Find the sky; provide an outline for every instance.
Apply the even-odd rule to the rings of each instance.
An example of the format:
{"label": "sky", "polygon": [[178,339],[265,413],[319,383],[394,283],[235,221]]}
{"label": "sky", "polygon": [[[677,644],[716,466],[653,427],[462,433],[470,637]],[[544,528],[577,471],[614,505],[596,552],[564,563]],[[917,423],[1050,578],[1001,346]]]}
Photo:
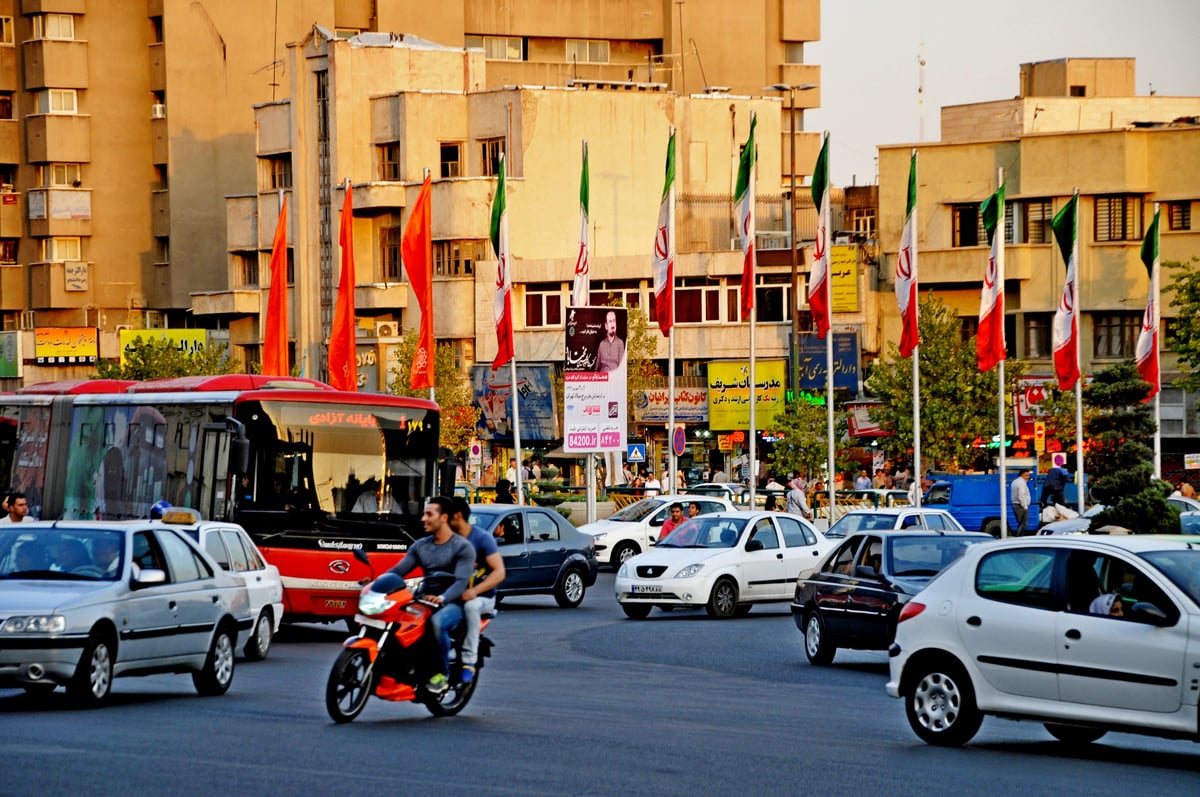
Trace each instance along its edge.
{"label": "sky", "polygon": [[[831,141],[830,166],[834,185],[875,183],[877,145],[919,143],[922,115],[924,119],[924,142],[940,139],[940,109],[944,106],[1013,98],[1019,91],[1019,64],[1070,57],[1135,57],[1136,95],[1148,95],[1151,87],[1160,96],[1200,96],[1200,0],[1007,0],[999,4],[971,0],[821,0],[821,41],[805,46],[805,63],[821,65],[822,107],[805,113],[805,130],[830,130]],[[922,43],[925,63],[923,114],[918,104]]]}

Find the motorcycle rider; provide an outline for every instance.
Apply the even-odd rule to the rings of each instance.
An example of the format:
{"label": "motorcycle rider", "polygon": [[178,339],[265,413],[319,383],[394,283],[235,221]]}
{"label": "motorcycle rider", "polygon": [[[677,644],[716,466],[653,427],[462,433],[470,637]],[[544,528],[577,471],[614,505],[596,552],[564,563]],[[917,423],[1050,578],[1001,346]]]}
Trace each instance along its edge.
{"label": "motorcycle rider", "polygon": [[448,689],[449,655],[451,648],[450,634],[463,620],[463,607],[458,601],[467,587],[476,561],[476,551],[467,540],[455,533],[448,522],[454,510],[453,499],[442,496],[430,498],[422,517],[423,526],[430,535],[415,542],[401,561],[389,571],[402,577],[419,566],[426,574],[437,571],[453,573],[455,581],[440,594],[423,594],[422,599],[441,606],[430,618],[431,630],[437,641],[441,656],[442,670],[431,677],[426,688],[431,694],[440,695]]}
{"label": "motorcycle rider", "polygon": [[469,683],[474,679],[478,654],[478,646],[481,629],[481,614],[494,611],[496,589],[505,579],[505,568],[495,537],[469,522],[471,510],[466,500],[456,495],[450,524],[456,533],[465,538],[471,543],[476,553],[475,572],[472,583],[464,592],[462,597],[466,628],[462,651],[462,683]]}

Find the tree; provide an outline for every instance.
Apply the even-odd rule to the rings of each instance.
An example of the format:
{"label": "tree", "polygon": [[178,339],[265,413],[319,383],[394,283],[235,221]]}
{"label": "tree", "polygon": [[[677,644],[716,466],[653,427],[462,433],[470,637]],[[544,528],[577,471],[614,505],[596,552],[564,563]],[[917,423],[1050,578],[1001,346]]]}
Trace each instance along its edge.
{"label": "tree", "polygon": [[143,338],[139,335],[126,350],[124,360],[102,360],[97,363],[97,372],[95,378],[143,381],[153,379],[200,375],[232,374],[241,372],[242,364],[230,357],[225,343],[188,353],[183,352],[174,341],[164,338]]}
{"label": "tree", "polygon": [[1151,445],[1155,428],[1149,407],[1143,401],[1149,389],[1130,361],[1098,371],[1085,391],[1086,402],[1093,407],[1094,415],[1085,425],[1087,442],[1087,464],[1091,496],[1109,507],[1092,519],[1092,529],[1113,524],[1140,533],[1177,533],[1180,529],[1178,514],[1165,500],[1171,489],[1168,483],[1153,479],[1153,451]]}
{"label": "tree", "polygon": [[[435,345],[434,365],[435,397],[441,409],[439,444],[457,454],[463,454],[476,434],[476,428],[480,415],[479,409],[473,405],[473,388],[470,380],[461,374],[456,365],[452,345],[445,343]],[[405,334],[396,348],[388,372],[388,391],[394,395],[428,399],[428,389],[413,390],[409,387],[411,366],[418,344],[418,330],[410,329]]]}
{"label": "tree", "polygon": [[827,463],[828,453],[826,408],[801,399],[793,399],[785,404],[784,411],[778,415],[771,427],[772,433],[784,439],[775,442],[770,458],[772,474],[785,475],[795,472],[814,474],[823,472]]}
{"label": "tree", "polygon": [[[989,467],[992,455],[989,448],[976,448],[976,439],[990,441],[997,432],[998,368],[982,373],[977,368],[975,337],[963,341],[959,319],[935,297],[931,295],[921,301],[919,310],[921,447],[926,469],[935,466],[952,472]],[[912,410],[912,361],[900,358],[896,343],[888,342],[888,360],[876,363],[866,381],[867,392],[882,400],[882,405],[870,411],[883,430],[893,432],[894,438],[881,438],[880,444],[898,452],[911,448],[914,436]],[[1024,371],[1022,362],[1009,360],[1006,366],[1006,395],[1011,396],[1018,378]]]}
{"label": "tree", "polygon": [[1171,280],[1164,282],[1173,295],[1170,303],[1176,310],[1171,322],[1171,348],[1177,355],[1182,376],[1174,381],[1174,386],[1193,391],[1200,389],[1200,258],[1192,257],[1190,263],[1166,262],[1162,264],[1164,271],[1169,270],[1176,273]]}
{"label": "tree", "polygon": [[662,386],[663,373],[656,360],[658,328],[651,328],[646,313],[639,307],[628,308],[626,352],[627,362],[627,399],[628,417],[632,421],[634,407],[638,398],[646,391]]}

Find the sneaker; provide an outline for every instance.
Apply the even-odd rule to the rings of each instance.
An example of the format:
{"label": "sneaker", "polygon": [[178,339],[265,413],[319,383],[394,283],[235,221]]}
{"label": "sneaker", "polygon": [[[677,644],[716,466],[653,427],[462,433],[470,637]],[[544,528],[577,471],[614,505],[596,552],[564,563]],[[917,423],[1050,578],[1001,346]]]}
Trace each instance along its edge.
{"label": "sneaker", "polygon": [[460,680],[464,684],[470,683],[474,680],[476,672],[476,664],[464,664],[462,667]]}
{"label": "sneaker", "polygon": [[426,686],[426,690],[433,695],[440,695],[445,693],[449,687],[448,678],[442,673],[437,673],[429,680]]}

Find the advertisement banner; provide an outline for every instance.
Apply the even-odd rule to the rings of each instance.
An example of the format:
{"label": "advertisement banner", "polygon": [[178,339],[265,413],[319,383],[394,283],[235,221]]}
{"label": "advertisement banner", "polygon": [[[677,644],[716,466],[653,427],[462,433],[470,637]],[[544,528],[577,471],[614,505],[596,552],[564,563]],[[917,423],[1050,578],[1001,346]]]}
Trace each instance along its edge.
{"label": "advertisement banner", "polygon": [[138,339],[147,342],[153,340],[169,340],[181,353],[190,355],[206,350],[208,343],[208,331],[203,329],[123,329],[119,331],[120,363],[125,365],[127,352],[131,350]]}
{"label": "advertisement banner", "polygon": [[21,349],[21,332],[17,331],[0,332],[0,378],[15,378],[23,375]]}
{"label": "advertisement banner", "polygon": [[[826,342],[817,337],[815,333],[801,333],[800,340],[799,367],[800,388],[804,390],[817,391],[824,391],[826,387]],[[859,378],[859,357],[858,336],[856,332],[833,334],[834,376],[834,388],[847,390],[853,395],[857,395]]]}
{"label": "advertisement banner", "polygon": [[860,312],[858,270],[858,247],[854,245],[840,245],[832,247],[830,271],[831,285],[831,313],[855,313]]}
{"label": "advertisement banner", "polygon": [[35,330],[35,360],[38,365],[69,365],[96,364],[99,352],[99,339],[98,330],[93,327],[43,327]]}
{"label": "advertisement banner", "polygon": [[[522,445],[532,442],[554,441],[559,438],[554,395],[551,378],[551,367],[547,365],[517,365],[519,405],[520,433]],[[511,397],[512,393],[511,368],[507,365],[495,371],[488,365],[475,365],[472,372],[473,404],[482,410],[477,430],[479,438],[497,441],[511,441]]]}
{"label": "advertisement banner", "polygon": [[[718,361],[708,363],[709,428],[713,430],[748,430],[751,394],[748,361]],[[754,397],[757,430],[769,429],[784,406],[786,378],[786,360],[758,360],[756,364]]]}
{"label": "advertisement banner", "polygon": [[[677,388],[675,390],[675,421],[682,423],[707,423],[709,419],[708,408],[708,391],[704,388]],[[669,417],[668,389],[663,388],[644,391],[637,395],[634,414],[637,421],[641,423],[668,423]]]}
{"label": "advertisement banner", "polygon": [[565,352],[563,427],[563,450],[575,453],[598,452],[624,452],[626,447],[627,419],[627,310],[620,307],[570,307],[567,312]]}

